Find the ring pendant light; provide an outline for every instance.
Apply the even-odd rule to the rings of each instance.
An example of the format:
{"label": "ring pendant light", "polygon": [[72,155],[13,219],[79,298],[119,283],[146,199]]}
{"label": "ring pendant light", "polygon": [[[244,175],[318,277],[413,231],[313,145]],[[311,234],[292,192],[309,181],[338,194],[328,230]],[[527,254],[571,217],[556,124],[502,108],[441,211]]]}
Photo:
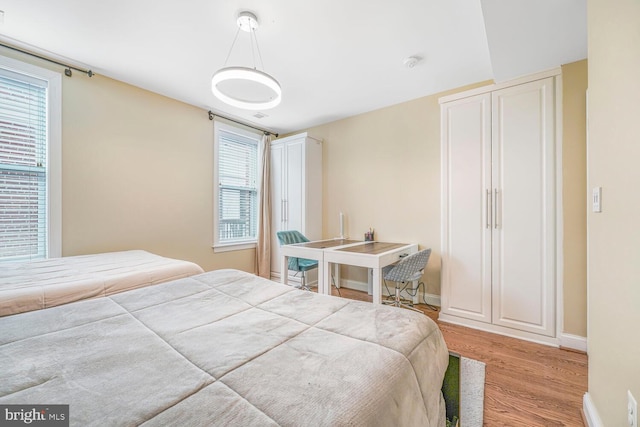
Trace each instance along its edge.
{"label": "ring pendant light", "polygon": [[[256,66],[256,51],[261,64],[262,60],[255,33],[259,25],[256,15],[247,11],[242,11],[237,18],[238,30],[225,61],[225,66],[212,75],[211,89],[214,95],[219,99],[229,105],[239,108],[251,110],[261,110],[275,107],[281,102],[282,96],[281,86],[275,78],[263,71],[258,70]],[[232,66],[227,67],[226,64],[237,40],[240,30],[248,32],[250,36],[254,67]]]}

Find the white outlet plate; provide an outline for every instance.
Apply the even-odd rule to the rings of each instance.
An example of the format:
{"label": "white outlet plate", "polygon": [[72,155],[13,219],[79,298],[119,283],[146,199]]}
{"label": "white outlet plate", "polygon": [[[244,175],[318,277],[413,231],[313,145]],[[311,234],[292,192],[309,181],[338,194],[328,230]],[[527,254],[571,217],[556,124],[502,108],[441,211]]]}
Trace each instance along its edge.
{"label": "white outlet plate", "polygon": [[602,187],[594,187],[592,191],[592,210],[594,213],[598,213],[602,212],[601,202],[602,196]]}
{"label": "white outlet plate", "polygon": [[630,390],[628,391],[628,423],[630,427],[638,427],[637,403]]}

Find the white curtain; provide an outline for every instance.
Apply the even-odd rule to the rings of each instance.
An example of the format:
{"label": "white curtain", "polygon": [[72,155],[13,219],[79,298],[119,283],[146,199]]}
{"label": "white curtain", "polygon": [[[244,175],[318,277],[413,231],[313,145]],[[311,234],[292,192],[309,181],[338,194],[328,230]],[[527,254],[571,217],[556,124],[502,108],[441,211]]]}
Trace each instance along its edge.
{"label": "white curtain", "polygon": [[270,178],[270,146],[272,139],[271,134],[265,134],[262,139],[261,144],[261,154],[260,195],[258,217],[258,234],[256,252],[256,269],[257,275],[266,278],[270,278],[271,260],[271,201]]}

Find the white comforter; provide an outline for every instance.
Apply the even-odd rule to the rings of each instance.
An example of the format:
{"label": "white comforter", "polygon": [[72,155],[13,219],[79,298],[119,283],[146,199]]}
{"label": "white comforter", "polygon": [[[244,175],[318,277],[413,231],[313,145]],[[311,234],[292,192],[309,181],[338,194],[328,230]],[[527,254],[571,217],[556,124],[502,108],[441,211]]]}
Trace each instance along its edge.
{"label": "white comforter", "polygon": [[203,269],[195,263],[164,257],[140,250],[126,251],[47,259],[28,262],[8,263],[0,264],[0,316],[47,308],[79,300],[109,295],[128,290],[160,283],[201,273]]}
{"label": "white comforter", "polygon": [[449,354],[437,325],[424,315],[400,309],[302,291],[234,270],[221,270],[101,298],[0,318],[0,404],[70,404],[71,425],[82,426],[168,425],[301,426],[443,426],[445,408],[440,391]]}

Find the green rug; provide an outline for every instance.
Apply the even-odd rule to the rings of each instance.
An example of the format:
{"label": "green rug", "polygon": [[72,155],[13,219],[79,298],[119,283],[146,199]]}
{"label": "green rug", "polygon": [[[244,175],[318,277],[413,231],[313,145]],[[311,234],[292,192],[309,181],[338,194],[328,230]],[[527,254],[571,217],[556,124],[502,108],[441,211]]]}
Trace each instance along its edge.
{"label": "green rug", "polygon": [[445,374],[442,390],[446,405],[447,427],[454,427],[459,425],[463,427],[482,427],[483,423],[484,389],[485,363],[466,358],[450,352],[449,365]]}

